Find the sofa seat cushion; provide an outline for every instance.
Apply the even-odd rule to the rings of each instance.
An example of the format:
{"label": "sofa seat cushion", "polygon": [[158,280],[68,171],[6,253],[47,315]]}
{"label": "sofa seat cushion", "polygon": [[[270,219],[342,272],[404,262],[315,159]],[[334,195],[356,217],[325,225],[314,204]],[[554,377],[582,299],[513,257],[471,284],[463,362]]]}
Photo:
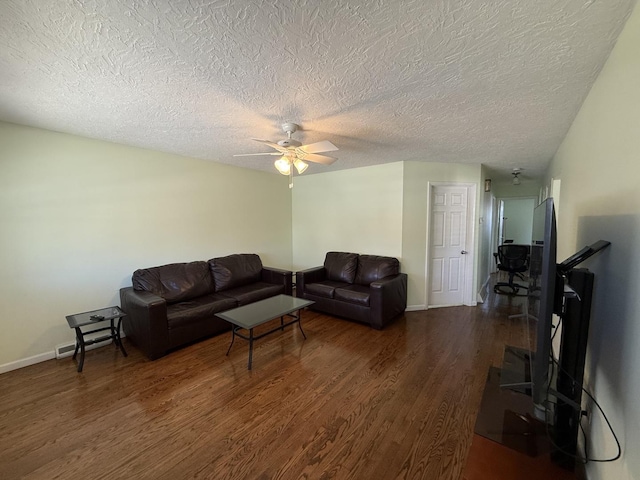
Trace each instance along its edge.
{"label": "sofa seat cushion", "polygon": [[360,255],[358,258],[358,265],[357,272],[354,283],[361,285],[367,286],[386,277],[399,274],[400,272],[400,267],[398,259],[392,257],[369,255]]}
{"label": "sofa seat cushion", "polygon": [[328,252],[326,255],[324,265],[327,280],[338,282],[342,282],[350,284],[354,283],[358,261],[358,254],[354,253],[340,252]]}
{"label": "sofa seat cushion", "polygon": [[370,288],[362,285],[351,285],[349,286],[335,289],[335,299],[363,306],[369,306],[370,302]]}
{"label": "sofa seat cushion", "polygon": [[349,286],[349,283],[326,280],[327,281],[318,282],[305,285],[305,293],[307,293],[321,297],[328,298],[334,298],[334,293],[336,289]]}
{"label": "sofa seat cushion", "polygon": [[230,290],[226,290],[220,294],[235,299],[240,307],[241,306],[271,297],[280,294],[285,294],[284,285],[279,285],[263,282],[256,282],[251,284],[238,287]]}
{"label": "sofa seat cushion", "polygon": [[178,263],[136,270],[133,274],[132,281],[134,290],[150,292],[163,298],[169,303],[176,303],[196,298],[214,292],[213,280],[207,263],[202,261],[195,261],[188,263]]}
{"label": "sofa seat cushion", "polygon": [[215,291],[220,292],[233,289],[241,286],[251,284],[260,280],[263,266],[260,257],[256,254],[236,254],[223,257],[213,258],[208,261],[209,266],[214,279]]}
{"label": "sofa seat cushion", "polygon": [[195,299],[178,303],[167,305],[167,320],[169,329],[182,327],[200,321],[204,318],[211,318],[213,322],[217,313],[237,307],[237,303],[234,299],[218,294],[208,294]]}

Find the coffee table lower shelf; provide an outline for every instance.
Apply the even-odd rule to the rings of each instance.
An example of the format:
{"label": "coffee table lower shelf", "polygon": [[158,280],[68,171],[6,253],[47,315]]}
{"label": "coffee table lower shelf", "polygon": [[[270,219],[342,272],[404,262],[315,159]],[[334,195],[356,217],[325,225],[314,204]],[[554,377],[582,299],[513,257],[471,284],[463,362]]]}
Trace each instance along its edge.
{"label": "coffee table lower shelf", "polygon": [[[219,317],[228,321],[233,324],[231,342],[226,354],[228,356],[237,336],[249,342],[248,370],[252,370],[253,345],[255,341],[278,331],[283,331],[285,327],[297,323],[302,335],[306,339],[300,320],[301,315],[299,311],[315,302],[309,301],[286,295],[280,295],[216,314]],[[280,325],[258,335],[254,335],[254,328],[263,324],[280,317]],[[285,316],[294,319],[290,321],[284,322]],[[240,332],[243,330],[248,331],[248,335]],[[297,311],[297,315],[292,313]]]}

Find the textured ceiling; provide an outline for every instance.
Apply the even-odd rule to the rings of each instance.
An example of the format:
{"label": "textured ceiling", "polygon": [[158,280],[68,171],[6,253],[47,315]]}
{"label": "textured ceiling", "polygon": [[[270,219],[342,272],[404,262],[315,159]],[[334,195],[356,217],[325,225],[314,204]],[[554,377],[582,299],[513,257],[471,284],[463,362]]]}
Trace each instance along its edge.
{"label": "textured ceiling", "polygon": [[514,167],[526,168],[524,176],[539,176],[558,147],[613,46],[636,0],[403,0],[377,0],[368,2],[280,0],[261,1],[219,0],[1,0],[0,5],[0,119],[12,122],[272,172],[274,157],[232,157],[236,153],[270,151],[249,138],[255,137],[277,141],[285,137],[279,125],[286,121],[298,122],[304,130],[293,135],[304,144],[327,139],[339,146],[333,166],[312,165],[309,174],[403,160],[482,163],[507,174]]}

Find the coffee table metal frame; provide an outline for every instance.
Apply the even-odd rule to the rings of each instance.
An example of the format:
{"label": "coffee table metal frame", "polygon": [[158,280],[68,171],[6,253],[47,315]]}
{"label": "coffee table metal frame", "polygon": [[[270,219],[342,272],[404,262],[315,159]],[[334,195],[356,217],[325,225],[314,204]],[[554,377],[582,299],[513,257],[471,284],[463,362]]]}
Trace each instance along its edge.
{"label": "coffee table metal frame", "polygon": [[[123,346],[120,335],[122,318],[127,315],[118,306],[114,306],[66,316],[69,327],[75,329],[76,335],[76,343],[74,353],[72,359],[75,360],[79,349],[81,353],[77,369],[78,372],[82,372],[85,356],[85,347],[97,343],[110,339],[120,350],[125,357],[128,355]],[[109,326],[83,331],[83,327],[109,321]],[[86,340],[84,336],[103,331],[108,331],[109,335],[105,335],[95,338]],[[114,322],[117,318],[117,324]]]}
{"label": "coffee table metal frame", "polygon": [[[228,356],[234,343],[235,337],[239,337],[249,342],[248,370],[252,370],[253,345],[255,341],[277,331],[283,331],[285,327],[297,323],[302,335],[307,339],[300,322],[300,310],[316,302],[285,295],[280,295],[219,313],[215,315],[233,324],[231,342],[226,354]],[[254,328],[263,324],[280,317],[280,326],[254,336]],[[285,315],[294,320],[284,322]],[[249,335],[239,332],[242,330],[247,330]],[[297,315],[292,313],[297,311]]]}

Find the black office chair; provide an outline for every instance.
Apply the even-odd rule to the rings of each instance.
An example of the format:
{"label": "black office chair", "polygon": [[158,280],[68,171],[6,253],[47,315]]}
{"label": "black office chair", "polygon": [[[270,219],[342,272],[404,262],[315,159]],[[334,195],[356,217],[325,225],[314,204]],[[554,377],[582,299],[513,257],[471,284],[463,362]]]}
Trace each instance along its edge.
{"label": "black office chair", "polygon": [[[527,271],[529,267],[529,257],[530,249],[529,245],[507,244],[498,247],[498,269],[508,273],[508,282],[498,282],[494,287],[494,292],[499,293],[512,295],[517,294],[520,289],[527,289],[528,287],[514,282],[515,275],[524,280],[523,273]],[[510,292],[505,290],[510,288]]]}
{"label": "black office chair", "polygon": [[[499,265],[498,254],[499,253],[495,252],[493,254],[496,266],[496,267]],[[503,244],[513,244],[515,240],[511,239],[507,239],[503,241]]]}

